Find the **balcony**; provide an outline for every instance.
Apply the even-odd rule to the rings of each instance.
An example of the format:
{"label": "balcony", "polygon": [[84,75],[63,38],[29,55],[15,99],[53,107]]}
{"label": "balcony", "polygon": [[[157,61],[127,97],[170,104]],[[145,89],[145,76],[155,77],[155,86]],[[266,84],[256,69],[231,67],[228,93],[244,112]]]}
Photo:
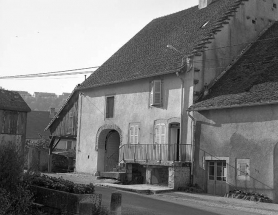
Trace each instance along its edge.
{"label": "balcony", "polygon": [[119,158],[121,162],[123,161],[127,163],[139,163],[153,165],[170,165],[176,162],[191,162],[192,154],[192,144],[125,144],[119,147]]}

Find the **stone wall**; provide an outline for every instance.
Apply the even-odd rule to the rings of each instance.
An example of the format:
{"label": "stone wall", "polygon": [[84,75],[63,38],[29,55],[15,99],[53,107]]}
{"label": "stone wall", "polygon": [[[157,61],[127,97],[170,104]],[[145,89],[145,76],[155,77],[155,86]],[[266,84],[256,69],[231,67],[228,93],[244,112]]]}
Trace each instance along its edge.
{"label": "stone wall", "polygon": [[168,187],[175,189],[177,189],[181,187],[186,187],[186,185],[190,183],[190,167],[185,167],[176,166],[172,167],[169,167],[169,172]]}

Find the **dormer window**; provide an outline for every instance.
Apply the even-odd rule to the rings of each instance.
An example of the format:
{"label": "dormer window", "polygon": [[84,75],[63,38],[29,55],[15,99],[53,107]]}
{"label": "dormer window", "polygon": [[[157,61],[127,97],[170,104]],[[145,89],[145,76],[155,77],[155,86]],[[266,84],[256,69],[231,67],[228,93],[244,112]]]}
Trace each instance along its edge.
{"label": "dormer window", "polygon": [[151,83],[150,101],[150,105],[153,106],[160,106],[162,103],[162,81],[160,80],[153,80]]}

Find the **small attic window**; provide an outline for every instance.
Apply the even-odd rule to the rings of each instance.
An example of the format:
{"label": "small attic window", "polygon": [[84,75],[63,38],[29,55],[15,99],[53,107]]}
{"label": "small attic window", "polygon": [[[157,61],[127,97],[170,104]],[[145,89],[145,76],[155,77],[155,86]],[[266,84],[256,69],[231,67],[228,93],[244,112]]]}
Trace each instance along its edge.
{"label": "small attic window", "polygon": [[204,23],[201,27],[202,28],[203,28],[210,22],[208,21]]}

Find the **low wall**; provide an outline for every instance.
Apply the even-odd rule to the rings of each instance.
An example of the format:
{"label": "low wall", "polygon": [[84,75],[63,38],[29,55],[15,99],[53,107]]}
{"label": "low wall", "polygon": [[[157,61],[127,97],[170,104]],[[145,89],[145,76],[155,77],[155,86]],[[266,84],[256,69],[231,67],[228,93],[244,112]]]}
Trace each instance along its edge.
{"label": "low wall", "polygon": [[[101,202],[102,196],[101,194],[76,194],[60,191],[32,185],[30,190],[34,193],[35,197],[35,202],[39,204],[41,204],[47,207],[52,208],[55,210],[58,210],[64,213],[71,214],[85,215],[91,213],[95,210],[99,210],[101,206]],[[88,204],[92,205],[90,206],[92,207],[88,207]],[[90,210],[92,211],[87,211]]]}

